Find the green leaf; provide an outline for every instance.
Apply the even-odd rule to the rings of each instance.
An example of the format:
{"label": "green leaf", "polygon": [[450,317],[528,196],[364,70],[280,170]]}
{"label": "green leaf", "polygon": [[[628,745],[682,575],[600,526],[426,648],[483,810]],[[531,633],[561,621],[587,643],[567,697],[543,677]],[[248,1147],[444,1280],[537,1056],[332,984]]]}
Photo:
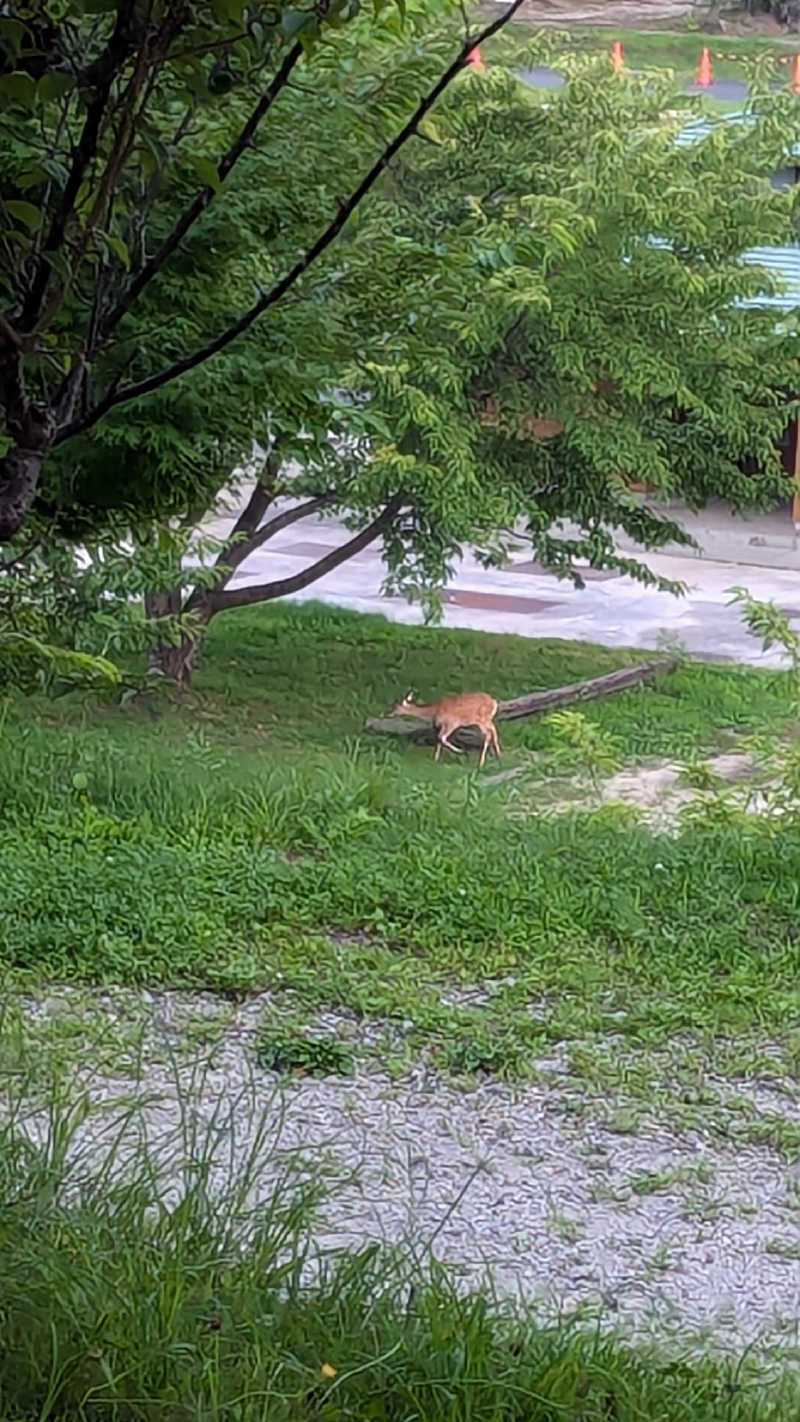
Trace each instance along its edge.
{"label": "green leaf", "polygon": [[15,185],[19,190],[24,191],[32,187],[40,186],[47,181],[47,174],[40,165],[36,164],[21,171],[15,178]]}
{"label": "green leaf", "polygon": [[39,208],[30,203],[23,200],[8,200],[4,205],[7,212],[21,222],[32,232],[37,231],[42,224],[42,214]]}
{"label": "green leaf", "polygon": [[54,71],[44,74],[40,79],[36,87],[36,98],[38,103],[46,103],[62,97],[75,87],[75,80],[72,75],[59,71]]}
{"label": "green leaf", "polygon": [[204,186],[212,188],[215,193],[219,193],[221,186],[221,179],[216,165],[209,159],[201,155],[190,155],[191,164]]}
{"label": "green leaf", "polygon": [[138,153],[139,161],[139,165],[142,176],[146,182],[157,170],[159,165],[155,156],[150,149],[143,149]]}
{"label": "green leaf", "polygon": [[20,20],[9,18],[1,18],[0,23],[0,44],[7,55],[16,58],[21,51],[27,35],[27,28]]}
{"label": "green leaf", "polygon": [[41,165],[45,172],[62,188],[66,183],[69,175],[66,166],[57,160],[45,157],[42,161]]}
{"label": "green leaf", "polygon": [[105,241],[107,245],[111,250],[116,255],[126,271],[130,271],[131,262],[128,248],[124,241],[118,236],[113,234],[105,234]]}
{"label": "green leaf", "polygon": [[29,109],[33,109],[36,98],[36,85],[31,77],[23,71],[15,71],[8,74],[0,76],[0,95]]}
{"label": "green leaf", "polygon": [[281,19],[281,27],[286,38],[291,40],[298,37],[303,30],[315,25],[316,19],[313,13],[292,8],[287,8],[283,13]]}
{"label": "green leaf", "polygon": [[243,21],[245,5],[244,0],[213,0],[212,7],[215,14],[219,19],[240,25]]}
{"label": "green leaf", "polygon": [[87,790],[88,786],[88,776],[83,772],[75,772],[72,777],[72,784],[74,789],[80,792]]}

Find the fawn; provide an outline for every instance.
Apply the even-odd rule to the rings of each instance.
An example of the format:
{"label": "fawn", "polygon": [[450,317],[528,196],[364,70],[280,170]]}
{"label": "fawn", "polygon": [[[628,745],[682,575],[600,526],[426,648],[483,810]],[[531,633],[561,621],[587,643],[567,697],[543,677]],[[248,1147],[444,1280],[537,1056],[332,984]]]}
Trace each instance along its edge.
{"label": "fawn", "polygon": [[405,715],[431,721],[437,734],[437,742],[434,759],[438,761],[443,747],[462,754],[462,749],[452,744],[449,738],[456,729],[465,726],[477,726],[484,739],[478,766],[483,766],[489,745],[499,758],[500,750],[494,719],[498,709],[498,701],[489,694],[478,692],[446,696],[431,704],[417,704],[413,698],[413,694],[410,690],[407,695],[397,701],[386,715]]}

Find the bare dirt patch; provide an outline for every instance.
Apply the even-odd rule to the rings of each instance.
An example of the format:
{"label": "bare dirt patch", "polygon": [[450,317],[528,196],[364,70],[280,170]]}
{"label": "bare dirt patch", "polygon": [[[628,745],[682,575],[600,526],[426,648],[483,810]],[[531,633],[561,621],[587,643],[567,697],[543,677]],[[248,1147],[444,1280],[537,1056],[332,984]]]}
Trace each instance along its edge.
{"label": "bare dirt patch", "polygon": [[[620,804],[630,806],[639,812],[640,821],[657,831],[669,831],[677,827],[681,810],[687,805],[705,800],[719,791],[692,783],[689,767],[673,761],[664,761],[653,764],[628,767],[595,784],[583,776],[575,776],[560,782],[549,806],[550,812],[563,813],[577,809],[595,809],[602,805]],[[762,814],[766,810],[765,785],[752,756],[741,752],[729,752],[708,758],[703,765],[708,780],[718,782],[722,791],[739,808]],[[513,818],[522,818],[534,813],[541,813],[543,802],[541,781],[532,791],[520,790],[515,794],[509,812]],[[504,773],[506,779],[517,779],[526,773],[521,765]],[[499,775],[492,779],[499,782]]]}
{"label": "bare dirt patch", "polygon": [[[607,0],[543,0],[528,0],[517,17],[535,27],[547,26],[574,27],[613,27],[642,30],[650,29],[685,30],[689,25],[711,33],[718,32],[735,36],[787,39],[787,30],[775,17],[767,14],[749,14],[734,8],[691,2],[691,0]],[[485,13],[496,10],[490,0],[483,0],[481,10]]]}
{"label": "bare dirt patch", "polygon": [[575,4],[564,0],[529,0],[528,4],[522,7],[520,18],[532,24],[603,26],[614,25],[626,28],[667,27],[677,25],[696,10],[694,6],[684,0],[611,0],[610,4],[602,0],[575,0]]}

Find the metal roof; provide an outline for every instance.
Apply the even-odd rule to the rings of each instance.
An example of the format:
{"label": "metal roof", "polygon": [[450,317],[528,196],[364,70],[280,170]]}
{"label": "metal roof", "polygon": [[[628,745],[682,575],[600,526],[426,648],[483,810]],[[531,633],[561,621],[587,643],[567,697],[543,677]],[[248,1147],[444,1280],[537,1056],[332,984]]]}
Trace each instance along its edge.
{"label": "metal roof", "polygon": [[[788,311],[800,306],[800,244],[783,246],[760,246],[743,252],[740,259],[744,263],[763,266],[783,288],[777,293],[765,292],[750,298],[741,298],[735,303],[742,307]],[[675,140],[678,146],[687,147],[708,137],[714,130],[729,124],[747,124],[755,122],[756,114],[747,110],[737,110],[715,115],[701,116],[684,126],[677,134]],[[800,139],[786,151],[787,160],[800,157]]]}
{"label": "metal roof", "polygon": [[[681,147],[687,147],[709,136],[713,131],[731,124],[740,125],[752,124],[758,116],[751,110],[742,109],[722,113],[718,115],[702,115],[686,124],[675,136],[675,143]],[[786,149],[786,159],[800,157],[800,139]]]}
{"label": "metal roof", "polygon": [[767,269],[772,277],[781,283],[782,289],[776,293],[762,293],[752,298],[740,298],[736,304],[743,307],[774,308],[784,312],[800,306],[800,246],[766,247],[751,248],[740,256],[743,263],[762,266]]}

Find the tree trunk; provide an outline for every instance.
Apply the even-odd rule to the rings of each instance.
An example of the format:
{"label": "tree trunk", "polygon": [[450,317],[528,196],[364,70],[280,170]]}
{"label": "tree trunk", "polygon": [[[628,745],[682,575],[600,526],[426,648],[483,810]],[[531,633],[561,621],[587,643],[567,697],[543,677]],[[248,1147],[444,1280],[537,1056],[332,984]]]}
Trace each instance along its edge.
{"label": "tree trunk", "polygon": [[[182,631],[179,640],[157,640],[150,647],[148,653],[148,666],[150,670],[158,671],[182,692],[190,688],[197,652],[206,626],[210,620],[212,614],[200,595],[196,600],[192,598],[192,631]],[[177,588],[164,591],[145,593],[145,610],[150,619],[178,619],[187,609],[182,608],[181,591]]]}
{"label": "tree trunk", "polygon": [[148,652],[148,666],[150,670],[158,671],[181,691],[185,691],[190,687],[198,645],[197,639],[183,638],[179,644],[159,643],[152,645]]}
{"label": "tree trunk", "polygon": [[[52,444],[55,430],[54,414],[47,407],[25,404],[20,394],[10,399],[4,394],[7,409],[6,428],[14,442],[0,461],[0,543],[8,542],[16,536],[26,521],[34,501],[44,462]],[[0,355],[0,392],[7,391],[11,383],[9,373],[15,369],[14,360],[18,361],[18,354],[5,352]]]}
{"label": "tree trunk", "polygon": [[[676,658],[623,669],[589,680],[528,694],[499,704],[496,720],[510,720],[546,713],[565,705],[581,702],[616,693],[653,679],[657,676],[673,672],[679,664]],[[437,738],[432,724],[410,724],[402,718],[368,719],[364,728],[371,733],[399,736],[410,742],[434,744]],[[462,727],[449,738],[462,749],[479,749],[484,742],[476,728]]]}

